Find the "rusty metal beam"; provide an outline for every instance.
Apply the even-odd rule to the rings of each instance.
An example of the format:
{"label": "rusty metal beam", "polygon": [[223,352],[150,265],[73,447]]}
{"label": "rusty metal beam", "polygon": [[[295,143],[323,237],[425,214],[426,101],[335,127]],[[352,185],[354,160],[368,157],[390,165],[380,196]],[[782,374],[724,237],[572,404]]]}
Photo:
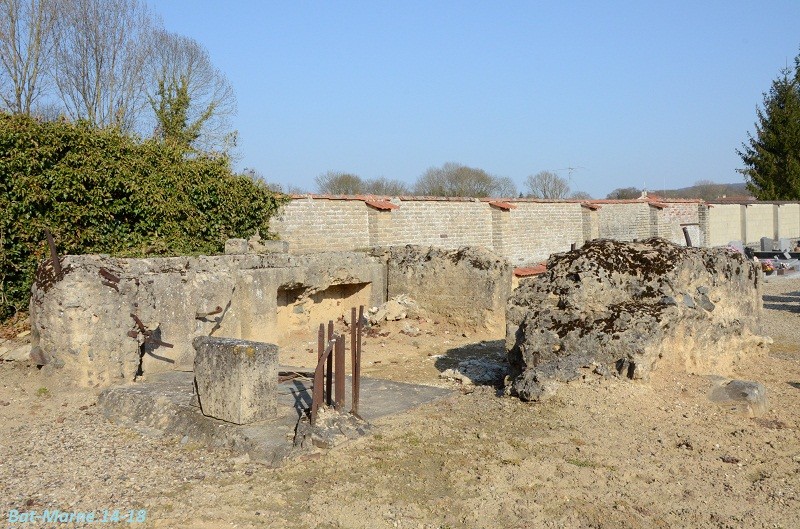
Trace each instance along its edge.
{"label": "rusty metal beam", "polygon": [[[330,406],[332,405],[333,389],[333,356],[328,356],[325,375],[326,405]],[[328,327],[328,345],[334,343],[334,324],[332,320],[329,320]]]}
{"label": "rusty metal beam", "polygon": [[44,230],[50,252],[50,254],[56,280],[60,280],[62,277],[62,270],[59,258],[57,252],[55,244],[54,239],[49,229],[45,228]]}

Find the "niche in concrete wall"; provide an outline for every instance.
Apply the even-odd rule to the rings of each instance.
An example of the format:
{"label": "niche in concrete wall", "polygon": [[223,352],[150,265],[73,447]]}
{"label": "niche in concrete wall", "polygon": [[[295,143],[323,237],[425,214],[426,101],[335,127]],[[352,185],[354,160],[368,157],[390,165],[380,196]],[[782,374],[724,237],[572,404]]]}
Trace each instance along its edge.
{"label": "niche in concrete wall", "polygon": [[351,307],[365,306],[365,311],[369,306],[372,283],[354,283],[348,284],[331,285],[324,289],[314,289],[301,285],[289,285],[281,287],[277,290],[277,339],[282,342],[287,342],[292,339],[301,338],[308,340],[316,340],[316,330],[319,324],[338,319],[343,316],[349,319]]}

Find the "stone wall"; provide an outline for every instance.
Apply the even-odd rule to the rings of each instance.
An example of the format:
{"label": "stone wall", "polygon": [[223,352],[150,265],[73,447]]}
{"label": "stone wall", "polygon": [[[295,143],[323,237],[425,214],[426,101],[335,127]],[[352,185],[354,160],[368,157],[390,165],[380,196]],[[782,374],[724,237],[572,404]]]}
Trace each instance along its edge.
{"label": "stone wall", "polygon": [[638,200],[622,200],[562,201],[527,199],[488,199],[421,197],[325,196],[296,196],[272,223],[272,229],[281,239],[289,242],[289,252],[298,254],[332,248],[352,249],[413,244],[455,249],[465,246],[483,246],[507,258],[516,266],[544,261],[551,254],[568,250],[573,243],[579,245],[596,238],[631,240],[660,235],[677,243],[684,241],[682,227],[689,226],[693,233],[692,239],[695,244],[703,244],[708,240],[707,225],[701,225],[700,218],[706,207],[702,202],[689,200],[659,201],[649,198]]}

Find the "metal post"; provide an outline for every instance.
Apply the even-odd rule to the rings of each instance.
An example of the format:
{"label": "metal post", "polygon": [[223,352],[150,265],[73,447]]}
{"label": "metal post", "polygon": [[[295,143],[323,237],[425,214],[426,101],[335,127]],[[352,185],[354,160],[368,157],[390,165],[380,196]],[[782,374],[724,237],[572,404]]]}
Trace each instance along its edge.
{"label": "metal post", "polygon": [[315,425],[318,407],[323,398],[323,379],[324,379],[321,360],[323,356],[325,347],[325,331],[324,324],[320,324],[318,335],[318,359],[317,366],[314,373],[314,378],[312,391],[311,422],[312,426]]}
{"label": "metal post", "polygon": [[335,355],[335,394],[334,398],[336,409],[339,410],[343,409],[345,398],[345,339],[344,335],[336,336]]}
{"label": "metal post", "polygon": [[45,233],[50,252],[54,273],[57,280],[60,280],[62,276],[62,270],[53,237],[49,229],[45,228]]}
{"label": "metal post", "polygon": [[[333,397],[332,389],[333,377],[332,379],[333,371],[333,355],[329,355],[327,361],[325,379],[326,395],[325,397],[326,403],[329,407],[332,403],[332,395]],[[329,320],[328,327],[328,344],[334,340],[334,325],[332,320]]]}
{"label": "metal post", "polygon": [[357,416],[359,415],[360,385],[360,379],[362,328],[364,309],[363,305],[359,307],[359,312],[356,335],[356,345],[354,358],[355,358],[352,375],[353,379],[352,410],[350,412]]}
{"label": "metal post", "polygon": [[692,247],[692,243],[688,229],[685,225],[682,229],[685,239],[687,248],[688,247]]}
{"label": "metal post", "polygon": [[356,399],[356,369],[357,361],[356,357],[357,349],[357,340],[358,328],[360,325],[360,317],[357,321],[357,314],[356,307],[351,307],[351,314],[350,326],[351,336],[351,407],[351,413],[357,408]]}

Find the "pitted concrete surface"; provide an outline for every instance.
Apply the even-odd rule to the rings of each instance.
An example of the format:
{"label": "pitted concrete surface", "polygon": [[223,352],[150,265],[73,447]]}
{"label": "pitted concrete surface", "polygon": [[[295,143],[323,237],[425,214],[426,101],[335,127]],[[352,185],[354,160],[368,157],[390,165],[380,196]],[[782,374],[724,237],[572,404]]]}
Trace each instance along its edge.
{"label": "pitted concrete surface", "polygon": [[[301,453],[293,444],[296,423],[311,405],[312,375],[306,368],[280,367],[280,374],[297,373],[299,377],[278,383],[278,415],[273,419],[247,425],[238,425],[204,416],[193,397],[194,376],[192,372],[170,372],[153,376],[146,382],[108,388],[100,394],[98,403],[105,417],[115,423],[132,428],[146,435],[175,437],[183,443],[196,443],[250,454],[250,458],[278,467],[286,459]],[[359,415],[368,422],[385,416],[406,411],[416,406],[443,398],[454,393],[449,389],[361,377]],[[345,411],[351,410],[351,380],[347,376]]]}

